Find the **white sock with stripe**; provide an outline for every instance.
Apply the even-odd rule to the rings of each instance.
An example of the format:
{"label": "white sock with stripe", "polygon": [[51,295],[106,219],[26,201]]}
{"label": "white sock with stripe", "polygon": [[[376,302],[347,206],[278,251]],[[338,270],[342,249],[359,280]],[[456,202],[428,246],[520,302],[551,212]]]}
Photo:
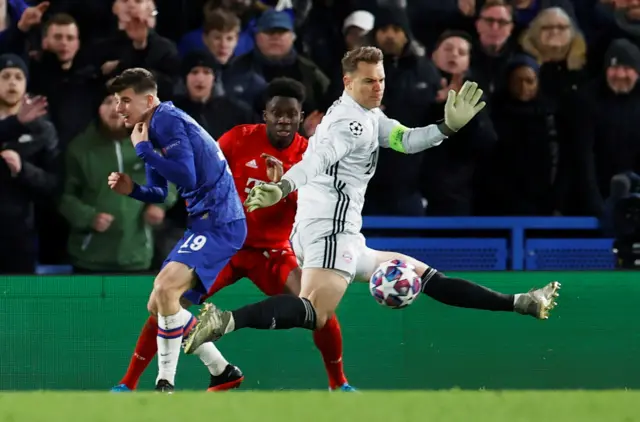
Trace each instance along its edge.
{"label": "white sock with stripe", "polygon": [[177,314],[168,316],[158,315],[158,333],[157,337],[158,355],[158,363],[159,371],[156,383],[162,379],[168,381],[171,385],[175,385],[175,377],[178,364],[185,325],[187,325],[192,318],[192,314],[185,309],[181,309]]}

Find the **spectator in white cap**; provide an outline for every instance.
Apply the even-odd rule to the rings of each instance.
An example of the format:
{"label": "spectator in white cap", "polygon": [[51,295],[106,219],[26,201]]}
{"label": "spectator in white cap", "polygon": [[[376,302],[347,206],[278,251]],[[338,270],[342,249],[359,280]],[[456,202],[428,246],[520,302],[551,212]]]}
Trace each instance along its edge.
{"label": "spectator in white cap", "polygon": [[365,36],[373,29],[375,19],[373,14],[364,10],[357,10],[350,14],[345,20],[343,24],[343,33],[345,41],[346,51],[351,50],[361,45]]}

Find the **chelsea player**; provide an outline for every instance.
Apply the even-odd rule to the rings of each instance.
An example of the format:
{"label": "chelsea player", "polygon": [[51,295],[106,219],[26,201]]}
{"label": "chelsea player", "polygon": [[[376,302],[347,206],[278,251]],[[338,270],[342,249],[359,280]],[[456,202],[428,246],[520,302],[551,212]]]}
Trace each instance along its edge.
{"label": "chelsea player", "polygon": [[[243,245],[247,232],[245,216],[229,167],[222,152],[212,137],[188,115],[170,102],[161,102],[157,96],[157,84],[151,72],[141,68],[133,68],[124,71],[109,82],[109,89],[118,99],[118,111],[124,118],[125,126],[132,128],[131,139],[137,154],[146,164],[147,186],[136,185],[128,175],[121,173],[111,173],[108,178],[110,188],[119,193],[147,203],[163,203],[167,194],[168,182],[175,184],[180,195],[186,200],[188,216],[187,229],[183,237],[169,254],[155,280],[147,309],[159,319],[157,340],[159,373],[156,382],[156,390],[170,393],[174,390],[176,372],[183,336],[196,324],[193,315],[181,306],[181,296],[198,305],[209,289],[221,270]],[[205,364],[212,359],[224,359],[211,342],[198,353]]]}

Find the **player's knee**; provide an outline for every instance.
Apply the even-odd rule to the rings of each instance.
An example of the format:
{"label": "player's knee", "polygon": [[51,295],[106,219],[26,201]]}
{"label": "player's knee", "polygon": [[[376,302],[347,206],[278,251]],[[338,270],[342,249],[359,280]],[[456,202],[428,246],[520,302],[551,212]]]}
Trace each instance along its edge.
{"label": "player's knee", "polygon": [[312,309],[315,317],[315,328],[319,329],[323,328],[326,323],[331,317],[333,314],[333,310],[323,307],[321,301],[317,300],[318,297],[315,295],[310,295],[307,297],[301,295],[301,298],[305,299]]}
{"label": "player's knee", "polygon": [[157,277],[154,283],[154,294],[156,298],[156,301],[160,301],[162,303],[166,303],[170,302],[179,301],[182,293],[178,290],[176,290],[175,286],[172,284],[170,279],[159,277]]}
{"label": "player's knee", "polygon": [[157,316],[157,304],[155,295],[152,291],[151,297],[150,295],[147,305],[147,309],[150,314],[154,316]]}
{"label": "player's knee", "polygon": [[174,299],[179,300],[180,295],[170,283],[165,281],[161,279],[159,281],[157,278],[154,284],[154,293],[157,301],[165,302]]}
{"label": "player's knee", "polygon": [[312,269],[303,271],[302,287],[300,297],[307,299],[315,311],[316,327],[318,329],[322,328],[333,315],[338,304],[342,298],[350,280],[350,274],[340,270]]}
{"label": "player's knee", "polygon": [[333,316],[333,312],[322,310],[321,309],[319,313],[317,309],[316,312],[316,328],[317,330],[322,329],[331,318]]}

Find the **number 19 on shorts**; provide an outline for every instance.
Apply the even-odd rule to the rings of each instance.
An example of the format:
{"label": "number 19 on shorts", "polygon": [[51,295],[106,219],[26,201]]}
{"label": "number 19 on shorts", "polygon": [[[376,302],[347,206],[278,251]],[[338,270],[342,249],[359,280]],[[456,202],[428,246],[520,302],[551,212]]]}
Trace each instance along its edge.
{"label": "number 19 on shorts", "polygon": [[191,234],[187,239],[181,246],[178,251],[178,253],[187,253],[194,252],[198,251],[203,248],[207,240],[206,236],[200,235]]}

